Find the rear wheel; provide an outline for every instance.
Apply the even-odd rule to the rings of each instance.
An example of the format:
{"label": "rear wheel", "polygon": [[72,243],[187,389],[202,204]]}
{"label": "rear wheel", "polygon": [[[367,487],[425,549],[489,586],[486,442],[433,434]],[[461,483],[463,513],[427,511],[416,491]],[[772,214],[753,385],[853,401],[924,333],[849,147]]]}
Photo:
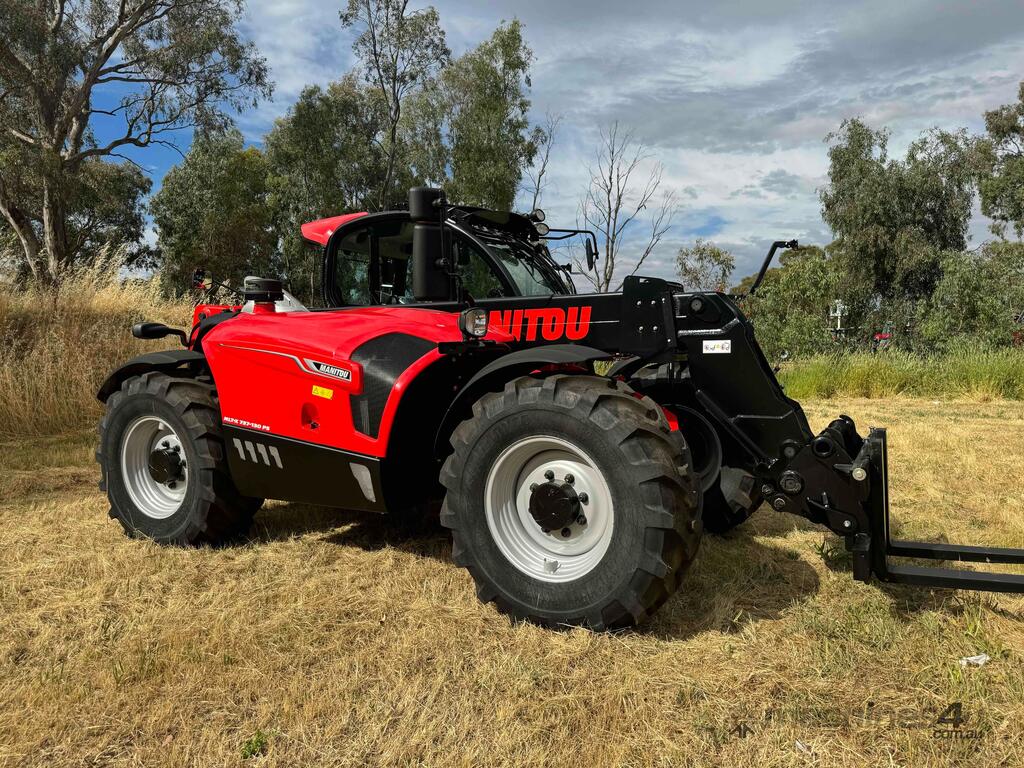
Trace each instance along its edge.
{"label": "rear wheel", "polygon": [[129,535],[149,538],[160,543],[190,545],[222,543],[245,533],[263,500],[240,495],[228,474],[215,391],[212,386],[192,379],[175,378],[155,372],[128,379],[107,401],[107,410],[100,424],[100,442],[97,457],[102,470],[101,490],[106,490],[111,505],[110,516],[118,520]]}
{"label": "rear wheel", "polygon": [[510,381],[503,392],[487,394],[474,405],[474,416],[460,425],[451,436],[454,449],[440,477],[447,490],[440,521],[453,532],[453,559],[471,572],[481,599],[516,617],[550,625],[584,625],[598,630],[633,625],[654,612],[675,590],[695,555],[700,537],[700,492],[682,436],[671,430],[656,403],[639,397],[623,383],[584,375],[557,375],[542,379],[525,377]]}

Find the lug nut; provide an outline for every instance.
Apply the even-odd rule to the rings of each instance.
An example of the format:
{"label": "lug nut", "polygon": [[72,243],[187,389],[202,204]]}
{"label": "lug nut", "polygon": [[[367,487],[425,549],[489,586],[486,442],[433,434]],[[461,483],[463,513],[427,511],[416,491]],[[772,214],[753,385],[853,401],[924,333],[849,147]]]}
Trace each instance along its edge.
{"label": "lug nut", "polygon": [[529,490],[532,492],[536,491],[538,484],[534,483],[531,483]]}
{"label": "lug nut", "polygon": [[549,481],[553,480],[554,478],[554,473],[553,471],[549,469],[544,472],[544,477]]}
{"label": "lug nut", "polygon": [[561,530],[561,534],[563,538],[567,538],[571,536],[571,532],[572,533],[570,528],[566,527]]}
{"label": "lug nut", "polygon": [[587,504],[589,501],[589,497],[586,492],[582,492],[578,494],[578,498],[581,504]]}
{"label": "lug nut", "polygon": [[778,511],[782,511],[786,505],[786,499],[780,496],[775,498],[772,502],[773,508]]}
{"label": "lug nut", "polygon": [[566,474],[564,478],[564,482],[568,484],[573,484],[575,479],[573,475],[570,473],[571,474]]}
{"label": "lug nut", "polygon": [[774,489],[772,485],[768,483],[762,484],[761,491],[762,495],[766,497],[771,495],[773,493]]}
{"label": "lug nut", "polygon": [[587,519],[585,515],[581,514],[577,517],[577,523],[581,525],[587,525]]}

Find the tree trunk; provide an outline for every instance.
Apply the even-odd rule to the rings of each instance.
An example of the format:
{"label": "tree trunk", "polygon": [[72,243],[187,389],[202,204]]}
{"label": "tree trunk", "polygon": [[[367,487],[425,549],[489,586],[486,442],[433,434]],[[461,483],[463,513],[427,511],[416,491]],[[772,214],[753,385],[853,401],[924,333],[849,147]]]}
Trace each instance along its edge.
{"label": "tree trunk", "polygon": [[60,180],[48,178],[43,181],[43,244],[47,259],[48,283],[57,284],[70,263],[66,230],[66,205],[62,194]]}

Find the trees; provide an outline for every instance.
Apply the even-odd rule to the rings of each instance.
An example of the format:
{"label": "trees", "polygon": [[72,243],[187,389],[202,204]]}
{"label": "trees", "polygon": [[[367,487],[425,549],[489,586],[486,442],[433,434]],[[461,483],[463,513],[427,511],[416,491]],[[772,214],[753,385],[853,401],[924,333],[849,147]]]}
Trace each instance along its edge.
{"label": "trees", "polygon": [[294,291],[305,300],[314,299],[317,293],[315,284],[319,277],[319,256],[302,238],[299,229],[301,223],[348,211],[366,210],[376,205],[387,164],[385,149],[375,140],[384,129],[387,119],[382,102],[351,73],[324,88],[313,86],[305,89],[285,117],[278,119],[265,141],[268,176],[267,185],[275,229],[280,236],[281,266]]}
{"label": "trees", "polygon": [[1024,82],[1020,83],[1017,103],[1005,105],[985,113],[986,134],[977,144],[979,165],[979,188],[982,212],[993,219],[991,227],[993,232],[1001,237],[1005,235],[1007,226],[1011,225],[1019,239],[1024,233],[1024,138]]}
{"label": "trees", "polygon": [[725,291],[735,265],[735,260],[731,253],[706,240],[698,238],[693,246],[680,248],[677,254],[677,267],[682,283],[687,290],[696,291]]}
{"label": "trees", "polygon": [[411,177],[443,185],[450,201],[502,210],[512,209],[525,170],[533,161],[541,135],[541,129],[529,129],[529,69],[533,54],[525,43],[521,23],[514,21],[499,26],[489,38],[445,67],[410,98],[402,133],[409,153]]}
{"label": "trees", "polygon": [[659,163],[652,163],[645,176],[643,166],[652,159],[645,145],[635,139],[631,131],[623,129],[615,122],[600,133],[600,145],[594,164],[590,169],[590,180],[580,207],[584,228],[596,230],[600,241],[601,258],[594,273],[577,262],[576,269],[600,292],[615,290],[625,277],[618,275],[627,230],[632,231],[640,213],[651,205],[648,233],[637,252],[636,262],[629,274],[635,274],[669,229],[677,209],[677,201],[674,191],[661,190],[664,167]]}
{"label": "trees", "polygon": [[744,300],[743,307],[756,328],[758,341],[770,359],[778,359],[785,353],[791,356],[811,355],[838,348],[828,328],[828,305],[841,294],[843,285],[843,271],[839,263],[821,248],[810,246],[787,252],[782,258],[778,268],[770,269],[755,295]]}
{"label": "trees", "polygon": [[378,208],[382,209],[404,197],[403,185],[395,184],[400,152],[399,128],[406,99],[432,77],[448,60],[450,55],[436,10],[432,7],[408,13],[408,0],[349,0],[348,6],[340,15],[342,26],[359,31],[353,49],[361,65],[364,79],[376,91],[384,106],[386,117],[383,135],[378,141],[385,154],[386,163],[376,202]]}
{"label": "trees", "polygon": [[944,255],[942,277],[921,312],[920,332],[924,344],[931,350],[943,350],[953,346],[966,344],[987,347],[1008,346],[1012,341],[1014,332],[1020,330],[1017,319],[1024,311],[1024,244],[992,241],[976,252],[950,252]]}
{"label": "trees", "polygon": [[[53,283],[83,250],[81,231],[76,231],[73,212],[87,207],[79,196],[95,195],[102,190],[92,175],[106,173],[96,161],[121,156],[121,149],[166,143],[171,132],[184,127],[222,125],[226,119],[223,106],[240,107],[269,92],[266,67],[251,45],[242,41],[235,28],[243,9],[240,0],[57,0],[40,4],[24,0],[0,0],[0,151],[6,160],[0,168],[0,212],[20,243],[26,267],[40,280]],[[99,141],[92,127],[98,115],[119,126],[111,139]]]}
{"label": "trees", "polygon": [[903,161],[889,159],[887,152],[888,131],[874,131],[858,119],[844,121],[839,131],[830,135],[828,185],[821,191],[822,215],[837,237],[833,247],[862,291],[889,303],[917,300],[930,294],[940,276],[940,252],[964,249],[972,201],[971,164],[966,134],[931,131],[911,144]]}
{"label": "trees", "polygon": [[563,119],[562,115],[547,113],[543,125],[538,127],[535,132],[537,148],[534,164],[525,171],[529,184],[527,189],[531,196],[530,211],[538,208],[548,183],[547,177],[551,153],[559,127]]}
{"label": "trees", "polygon": [[245,148],[238,130],[198,136],[182,163],[168,172],[160,191],[152,200],[151,209],[158,233],[165,283],[175,292],[188,288],[191,271],[200,266],[211,270],[218,280],[228,280],[238,286],[247,274],[274,275],[279,271],[276,255],[277,238],[272,225],[272,213],[267,201],[267,163],[259,149]]}

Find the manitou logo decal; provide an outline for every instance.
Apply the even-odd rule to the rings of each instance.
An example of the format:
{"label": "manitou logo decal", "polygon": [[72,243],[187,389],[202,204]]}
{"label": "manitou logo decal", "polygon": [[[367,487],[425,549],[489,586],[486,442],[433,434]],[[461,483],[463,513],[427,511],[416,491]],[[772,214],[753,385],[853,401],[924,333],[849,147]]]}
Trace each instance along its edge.
{"label": "manitou logo decal", "polygon": [[350,382],[352,378],[352,371],[329,364],[309,359],[305,359],[305,363],[314,371],[324,376],[334,378],[346,382]]}
{"label": "manitou logo decal", "polygon": [[510,334],[515,340],[535,341],[540,338],[546,341],[556,341],[564,338],[571,341],[583,339],[589,332],[592,308],[588,305],[583,307],[526,309],[491,311],[489,318],[489,326]]}

